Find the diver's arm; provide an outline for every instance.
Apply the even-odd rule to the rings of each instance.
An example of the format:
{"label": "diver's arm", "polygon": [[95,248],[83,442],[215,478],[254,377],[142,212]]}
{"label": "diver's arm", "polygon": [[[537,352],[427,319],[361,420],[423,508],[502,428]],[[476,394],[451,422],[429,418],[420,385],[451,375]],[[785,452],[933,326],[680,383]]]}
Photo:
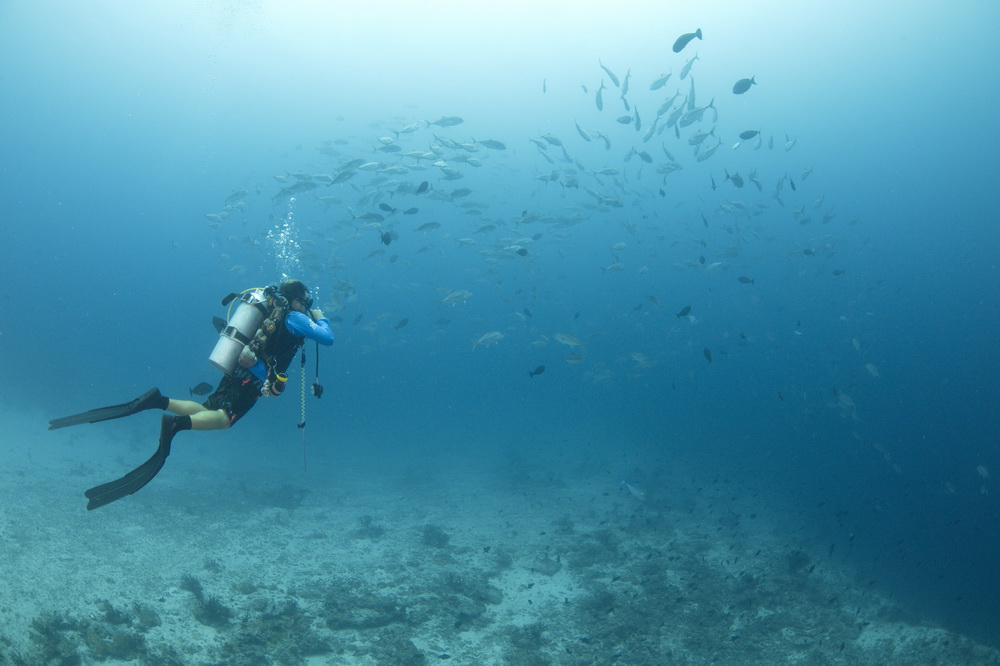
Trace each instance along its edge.
{"label": "diver's arm", "polygon": [[333,333],[329,321],[326,317],[322,317],[314,321],[301,312],[293,311],[286,316],[285,323],[288,330],[296,335],[310,339],[324,345],[332,345],[334,340]]}

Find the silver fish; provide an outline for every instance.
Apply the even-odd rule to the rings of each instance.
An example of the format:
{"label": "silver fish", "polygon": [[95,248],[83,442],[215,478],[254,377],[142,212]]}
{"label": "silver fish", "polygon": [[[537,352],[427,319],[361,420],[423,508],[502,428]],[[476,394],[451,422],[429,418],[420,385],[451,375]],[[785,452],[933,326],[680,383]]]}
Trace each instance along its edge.
{"label": "silver fish", "polygon": [[672,72],[671,72],[653,81],[650,85],[650,90],[657,90],[665,86],[668,81],[672,76]]}
{"label": "silver fish", "polygon": [[447,303],[453,305],[457,303],[462,302],[471,297],[472,293],[467,290],[454,290],[456,291],[451,291],[438,301],[440,303]]}
{"label": "silver fish", "polygon": [[677,125],[680,127],[686,127],[701,120],[706,110],[711,109],[715,110],[713,98],[707,106],[697,108],[684,114],[678,122]]}
{"label": "silver fish", "polygon": [[352,169],[346,169],[339,172],[334,176],[332,183],[337,184],[344,182],[349,179],[356,175],[356,171]]}
{"label": "silver fish", "polygon": [[680,76],[681,80],[685,79],[688,75],[695,61],[699,59],[697,52],[696,55],[685,64],[681,71]]}
{"label": "silver fish", "polygon": [[573,335],[564,333],[555,333],[553,337],[559,343],[572,347],[582,347],[586,344],[582,342]]}
{"label": "silver fish", "polygon": [[614,73],[601,63],[599,58],[599,64],[602,69],[606,72],[613,83],[616,87],[620,87],[620,83],[618,77]]}
{"label": "silver fish", "polygon": [[689,145],[695,146],[700,145],[710,136],[714,136],[714,126],[709,132],[705,132],[700,130],[696,132],[688,140]]}
{"label": "silver fish", "polygon": [[657,117],[653,122],[653,123],[647,130],[643,138],[644,143],[649,141],[652,137],[656,131],[659,118]]}
{"label": "silver fish", "polygon": [[668,117],[666,122],[665,127],[675,126],[678,121],[680,120],[681,116],[685,114],[686,110],[685,106],[683,104],[676,108]]}
{"label": "silver fish", "polygon": [[315,182],[307,181],[301,181],[282,189],[273,199],[277,199],[283,196],[289,196],[314,189],[318,186]]}
{"label": "silver fish", "polygon": [[[696,161],[701,162],[706,160],[710,158],[718,149],[722,144],[721,139],[717,144],[701,152],[697,156]],[[714,178],[712,180],[713,190],[715,189]]]}
{"label": "silver fish", "polygon": [[489,139],[476,142],[488,148],[496,150],[506,150],[506,145],[502,142],[495,140]]}
{"label": "silver fish", "polygon": [[446,116],[432,122],[426,121],[427,125],[435,125],[441,127],[451,127],[463,123],[465,119],[455,116],[450,117]]}
{"label": "silver fish", "polygon": [[248,192],[244,189],[240,189],[235,191],[225,199],[225,203],[229,204],[234,203],[239,200],[247,196]]}
{"label": "silver fish", "polygon": [[663,103],[657,112],[657,117],[661,116],[671,109],[675,100],[680,94],[678,90],[673,97]]}
{"label": "silver fish", "polygon": [[645,497],[645,492],[639,487],[633,483],[627,482],[623,476],[620,482],[620,488],[624,488],[628,490],[633,496],[642,501]]}
{"label": "silver fish", "polygon": [[393,131],[398,138],[399,134],[410,133],[414,132],[420,128],[419,124],[415,123],[411,123],[404,126],[398,130]]}
{"label": "silver fish", "polygon": [[473,350],[478,346],[482,346],[487,347],[498,342],[504,338],[504,335],[499,331],[492,331],[482,335],[478,339],[471,341]]}

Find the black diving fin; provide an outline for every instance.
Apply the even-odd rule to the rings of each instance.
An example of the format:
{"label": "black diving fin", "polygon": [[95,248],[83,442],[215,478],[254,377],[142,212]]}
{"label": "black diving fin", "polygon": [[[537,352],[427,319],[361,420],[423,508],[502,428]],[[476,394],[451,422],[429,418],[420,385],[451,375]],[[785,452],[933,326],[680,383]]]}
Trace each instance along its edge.
{"label": "black diving fin", "polygon": [[136,492],[146,485],[162,468],[170,452],[172,439],[175,433],[174,426],[174,415],[164,414],[162,417],[159,444],[157,450],[147,461],[118,480],[106,483],[87,490],[85,494],[89,501],[87,507],[88,511],[99,508]]}
{"label": "black diving fin", "polygon": [[52,430],[85,423],[92,423],[119,418],[131,415],[144,410],[158,408],[163,396],[155,386],[153,389],[127,403],[99,408],[85,412],[55,419],[49,421],[49,430]]}

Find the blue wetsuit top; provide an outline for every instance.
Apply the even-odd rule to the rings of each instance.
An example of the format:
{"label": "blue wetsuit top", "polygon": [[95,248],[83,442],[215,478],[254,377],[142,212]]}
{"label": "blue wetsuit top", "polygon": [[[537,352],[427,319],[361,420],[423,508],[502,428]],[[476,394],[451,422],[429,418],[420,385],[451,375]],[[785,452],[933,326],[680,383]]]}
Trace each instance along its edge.
{"label": "blue wetsuit top", "polygon": [[[291,311],[285,318],[285,325],[288,331],[298,337],[314,340],[319,343],[328,346],[333,345],[334,339],[329,320],[324,316],[314,322],[310,317],[303,313],[296,311]],[[260,381],[265,383],[267,376],[267,369],[263,362],[259,360],[248,370]]]}

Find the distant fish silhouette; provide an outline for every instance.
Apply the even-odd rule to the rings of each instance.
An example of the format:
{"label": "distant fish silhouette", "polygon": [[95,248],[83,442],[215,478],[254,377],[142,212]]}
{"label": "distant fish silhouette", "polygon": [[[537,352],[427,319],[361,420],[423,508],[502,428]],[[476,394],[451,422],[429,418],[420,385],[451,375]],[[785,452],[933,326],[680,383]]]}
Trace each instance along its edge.
{"label": "distant fish silhouette", "polygon": [[213,389],[212,385],[206,382],[200,382],[197,386],[188,389],[191,396],[196,395],[200,396],[208,394]]}
{"label": "distant fish silhouette", "polygon": [[689,42],[696,38],[700,40],[703,39],[701,30],[699,27],[695,32],[682,34],[676,39],[672,47],[673,52],[680,53]]}
{"label": "distant fish silhouette", "polygon": [[545,365],[538,365],[533,371],[529,371],[529,377],[533,377],[542,374],[545,370]]}
{"label": "distant fish silhouette", "polygon": [[746,93],[752,85],[756,85],[755,77],[741,79],[734,84],[733,89],[733,93],[738,95]]}

